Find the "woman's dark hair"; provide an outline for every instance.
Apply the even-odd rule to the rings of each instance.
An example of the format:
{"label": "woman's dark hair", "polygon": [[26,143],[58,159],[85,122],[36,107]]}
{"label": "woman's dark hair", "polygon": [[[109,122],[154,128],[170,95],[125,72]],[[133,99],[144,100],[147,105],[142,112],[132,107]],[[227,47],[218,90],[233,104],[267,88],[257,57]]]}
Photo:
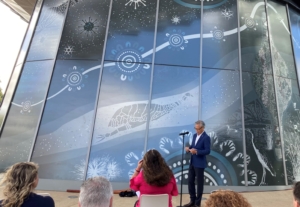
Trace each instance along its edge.
{"label": "woman's dark hair", "polygon": [[144,155],[142,167],[143,167],[143,176],[145,180],[149,185],[158,186],[164,186],[168,184],[173,176],[172,172],[161,155],[157,150],[153,149],[151,150],[150,150]]}
{"label": "woman's dark hair", "polygon": [[296,182],[294,185],[293,192],[294,199],[300,204],[300,182]]}

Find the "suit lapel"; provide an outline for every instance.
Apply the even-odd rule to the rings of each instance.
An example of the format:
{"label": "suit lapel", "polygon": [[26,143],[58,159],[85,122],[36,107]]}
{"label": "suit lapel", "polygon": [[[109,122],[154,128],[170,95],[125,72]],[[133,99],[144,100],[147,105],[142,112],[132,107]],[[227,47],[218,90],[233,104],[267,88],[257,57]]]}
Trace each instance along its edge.
{"label": "suit lapel", "polygon": [[[199,143],[200,145],[200,142],[204,141],[203,140],[204,135],[205,137],[205,132],[203,132],[198,141],[195,145],[196,147]],[[196,137],[197,137],[197,136],[196,135]],[[196,141],[196,138],[195,139]]]}

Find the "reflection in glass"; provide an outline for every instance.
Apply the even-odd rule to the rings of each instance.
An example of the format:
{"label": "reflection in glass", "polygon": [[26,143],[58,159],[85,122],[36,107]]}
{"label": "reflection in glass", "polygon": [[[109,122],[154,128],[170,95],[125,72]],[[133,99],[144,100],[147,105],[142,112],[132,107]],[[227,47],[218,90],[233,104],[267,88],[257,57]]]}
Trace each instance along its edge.
{"label": "reflection in glass", "polygon": [[289,29],[289,25],[287,17],[287,13],[285,5],[271,1],[268,4],[268,10],[270,30],[270,34],[271,38],[270,38],[272,50],[272,59],[277,61],[273,63],[274,67],[274,75],[287,78],[297,79],[296,75],[294,58],[293,53],[291,42],[291,38]]}
{"label": "reflection in glass", "polygon": [[239,0],[240,20],[241,40],[242,66],[242,70],[250,72],[272,74],[272,68],[271,55],[268,34],[268,24],[266,20],[265,2],[263,0],[247,1]]}
{"label": "reflection in glass", "polygon": [[279,128],[276,102],[274,93],[275,89],[273,76],[262,73],[253,74],[251,73],[243,73],[244,114],[245,118],[246,151],[248,156],[250,156],[251,160],[247,168],[249,169],[257,175],[257,181],[248,183],[250,185],[258,185],[262,186],[267,185],[285,185],[283,163],[283,158]]}
{"label": "reflection in glass", "polygon": [[30,154],[31,147],[33,143],[36,130],[39,123],[38,123],[41,113],[42,108],[47,91],[48,84],[52,71],[53,61],[45,61],[41,62],[25,63],[22,74],[12,102],[11,107],[0,138],[0,171],[4,170],[11,165],[17,162],[27,161]]}
{"label": "reflection in glass", "polygon": [[200,2],[194,2],[200,6],[196,8],[192,7],[187,7],[173,0],[160,0],[159,9],[156,48],[155,64],[164,64],[184,66],[196,66],[196,67],[200,65],[200,17],[201,15]]}
{"label": "reflection in glass", "polygon": [[[153,85],[150,115],[150,119],[147,149],[155,148],[161,152],[174,174],[178,185],[180,182],[182,144],[187,145],[191,137],[195,121],[198,119],[199,89],[199,80],[200,72],[199,68],[195,68],[172,66],[161,66],[157,65],[154,70]],[[184,172],[185,176],[184,183],[187,184],[187,172],[189,155],[186,155],[184,163]],[[182,139],[178,134],[186,130],[187,131],[191,131],[185,138],[184,143]]]}
{"label": "reflection in glass", "polygon": [[146,1],[127,1],[124,7],[124,1],[118,1],[114,0],[112,6],[112,10],[109,27],[107,45],[106,49],[105,60],[110,61],[115,61],[129,63],[134,62],[147,63],[151,63],[153,51],[153,45],[155,26],[155,20],[157,4],[157,0]]}
{"label": "reflection in glass", "polygon": [[82,1],[72,1],[67,15],[63,33],[59,49],[58,59],[101,59],[102,57],[103,47],[105,38],[107,21],[108,15],[109,10],[110,0],[86,0]]}
{"label": "reflection in glass", "polygon": [[68,2],[70,1],[60,0],[45,0],[43,6],[42,10],[31,44],[27,58],[27,61],[49,59],[54,59],[56,56],[59,43],[61,35],[61,30],[62,30],[65,17],[65,13],[67,12]]}
{"label": "reflection in glass", "polygon": [[[229,0],[221,6],[207,9],[204,9],[203,16],[203,67],[209,68],[228,69],[238,69],[238,43],[237,6],[236,0]],[[208,6],[212,3],[208,1],[204,1],[204,6]]]}
{"label": "reflection in glass", "polygon": [[[203,119],[206,123],[206,131],[211,138],[211,146],[212,152],[208,159],[208,167],[207,171],[211,170],[216,179],[216,183],[219,185],[245,185],[244,176],[244,166],[242,122],[241,117],[240,82],[239,73],[231,70],[216,70],[203,68],[202,91],[202,95],[201,99],[202,103],[202,115]],[[254,180],[248,172],[248,178]],[[245,159],[250,160],[249,155]]]}
{"label": "reflection in glass", "polygon": [[39,177],[45,179],[84,180],[84,171],[85,161],[88,149],[88,144],[90,139],[97,91],[101,61],[68,61],[57,61],[51,83],[45,107],[33,153],[32,161],[39,163]]}
{"label": "reflection in glass", "polygon": [[124,81],[120,77],[118,72],[122,66],[114,62],[105,62],[103,73],[95,125],[93,136],[93,141],[88,166],[87,177],[99,176],[101,175],[106,177],[110,180],[116,182],[127,182],[131,174],[131,170],[142,157],[145,141],[145,133],[148,110],[148,103],[150,87],[150,78],[151,70],[143,70],[149,65],[141,64],[141,74],[133,79]]}

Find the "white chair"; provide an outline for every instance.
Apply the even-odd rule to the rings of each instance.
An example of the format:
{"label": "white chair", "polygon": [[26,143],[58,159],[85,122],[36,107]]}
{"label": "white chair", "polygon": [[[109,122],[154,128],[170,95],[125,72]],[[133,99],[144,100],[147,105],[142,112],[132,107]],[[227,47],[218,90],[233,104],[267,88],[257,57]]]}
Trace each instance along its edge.
{"label": "white chair", "polygon": [[169,205],[169,198],[168,194],[162,194],[152,195],[143,194],[140,198],[140,207],[168,207]]}

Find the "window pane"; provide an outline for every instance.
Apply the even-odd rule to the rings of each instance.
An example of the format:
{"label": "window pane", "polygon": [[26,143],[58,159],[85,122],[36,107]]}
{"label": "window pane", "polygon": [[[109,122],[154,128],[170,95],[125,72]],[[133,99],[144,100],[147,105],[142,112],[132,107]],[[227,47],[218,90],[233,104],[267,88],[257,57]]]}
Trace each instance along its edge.
{"label": "window pane", "polygon": [[38,126],[42,108],[47,91],[53,65],[53,61],[43,61],[39,62],[30,62],[25,64],[23,70],[22,75],[20,79],[9,111],[8,116],[3,129],[0,140],[0,172],[11,165],[17,162],[28,161],[28,159],[33,142],[35,138],[35,133]]}
{"label": "window pane", "polygon": [[[182,145],[182,137],[178,134],[184,131],[190,131],[189,135],[185,136],[184,145],[189,143],[190,136],[192,136],[194,122],[197,121],[199,112],[199,84],[200,68],[194,68],[174,66],[164,66],[156,65],[154,71],[153,85],[149,131],[148,138],[147,149],[155,148],[155,149],[159,150],[174,173],[177,183],[180,184],[181,175]],[[187,171],[189,164],[189,155],[186,155],[184,159],[184,178],[187,178]],[[187,179],[184,179],[184,183],[187,184]],[[133,171],[135,166],[131,167]]]}
{"label": "window pane", "polygon": [[120,78],[119,72],[121,65],[115,62],[105,62],[105,66],[103,72],[102,80],[99,99],[91,151],[88,167],[87,177],[100,176],[105,176],[110,180],[116,182],[128,182],[131,175],[131,171],[136,165],[138,161],[142,156],[141,152],[144,147],[145,141],[145,132],[147,119],[150,85],[151,65],[147,64],[135,64],[132,68],[138,67],[133,79],[129,78],[125,79]]}
{"label": "window pane", "polygon": [[200,30],[201,2],[195,2],[196,8],[190,4],[186,4],[180,1],[160,0],[159,11],[157,37],[156,45],[156,49],[155,64],[165,64],[183,66],[196,66],[196,67],[200,65]]}
{"label": "window pane", "polygon": [[151,63],[152,58],[152,54],[155,26],[155,21],[157,4],[157,0],[145,1],[137,1],[127,0],[126,2],[117,0],[113,0],[112,10],[110,22],[109,29],[106,52],[105,56],[105,60],[112,61],[127,62],[132,62]]}
{"label": "window pane", "polygon": [[208,166],[207,170],[214,179],[214,182],[210,181],[205,183],[208,185],[226,185],[233,186],[244,185],[244,169],[243,140],[242,115],[241,117],[240,73],[232,70],[221,70],[209,69],[203,68],[202,91],[202,117],[206,124],[206,128],[205,129],[211,138],[211,153],[208,160]]}
{"label": "window pane", "polygon": [[84,167],[82,164],[86,159],[91,132],[93,124],[93,118],[101,63],[98,61],[68,61],[57,61],[54,72],[41,123],[33,153],[32,160],[40,164],[39,174],[40,178],[47,179],[83,180]]}
{"label": "window pane", "polygon": [[29,52],[27,58],[28,61],[37,60],[50,59],[54,59],[57,54],[57,50],[61,36],[61,30],[62,30],[65,17],[65,13],[67,12],[68,1],[62,0],[45,0],[43,6],[42,10],[31,44]]}
{"label": "window pane", "polygon": [[82,1],[72,1],[68,12],[60,44],[58,58],[61,59],[102,59],[103,47],[105,38],[107,22],[108,14],[109,10],[110,0],[86,0]]}
{"label": "window pane", "polygon": [[203,67],[209,68],[226,69],[238,69],[239,62],[238,57],[238,38],[237,9],[237,5],[236,0],[227,0],[229,1],[224,1],[218,4],[213,4],[209,1],[204,1],[203,26]]}

